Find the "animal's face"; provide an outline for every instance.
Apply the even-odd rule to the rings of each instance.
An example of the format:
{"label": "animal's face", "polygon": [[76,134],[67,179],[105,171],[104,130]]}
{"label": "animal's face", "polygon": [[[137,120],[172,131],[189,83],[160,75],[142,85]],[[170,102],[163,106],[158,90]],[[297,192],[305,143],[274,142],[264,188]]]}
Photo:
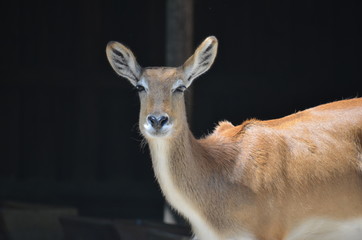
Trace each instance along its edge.
{"label": "animal's face", "polygon": [[184,99],[184,92],[191,84],[193,80],[210,68],[216,56],[217,50],[217,41],[215,37],[208,37],[196,50],[194,54],[181,66],[177,68],[156,67],[152,68],[141,68],[138,64],[132,52],[122,44],[115,42],[110,42],[107,46],[106,50],[108,59],[114,70],[120,75],[128,79],[138,90],[141,104],[139,124],[142,134],[147,138],[157,138],[161,137],[165,138],[175,136],[182,129],[182,125],[186,123],[186,117]]}
{"label": "animal's face", "polygon": [[187,84],[183,78],[182,70],[175,68],[145,68],[139,82],[138,80],[136,87],[139,93],[140,101],[141,105],[139,123],[140,129],[143,135],[147,137],[170,137],[182,129],[182,125],[186,120],[184,100],[184,93]]}

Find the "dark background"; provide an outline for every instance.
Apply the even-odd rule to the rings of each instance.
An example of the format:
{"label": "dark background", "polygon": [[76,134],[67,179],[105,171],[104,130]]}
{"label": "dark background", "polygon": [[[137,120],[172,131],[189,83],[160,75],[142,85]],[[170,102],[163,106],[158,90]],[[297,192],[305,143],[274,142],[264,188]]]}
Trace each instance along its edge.
{"label": "dark background", "polygon": [[[142,150],[137,124],[139,107],[137,94],[126,80],[117,77],[106,60],[105,47],[108,41],[115,40],[128,45],[134,52],[142,66],[165,65],[165,1],[131,0],[28,1],[24,0],[1,1],[0,130],[0,201],[21,201],[35,203],[64,205],[77,207],[81,215],[112,218],[137,218],[162,219],[163,198],[153,175],[147,146]],[[193,132],[199,137],[211,131],[217,121],[227,119],[235,124],[252,117],[263,119],[276,118],[323,103],[358,96],[362,92],[361,51],[361,1],[323,1],[309,0],[302,1],[208,0],[194,0],[194,44],[195,48],[206,36],[215,35],[219,40],[219,53],[212,69],[195,81],[191,123]]]}

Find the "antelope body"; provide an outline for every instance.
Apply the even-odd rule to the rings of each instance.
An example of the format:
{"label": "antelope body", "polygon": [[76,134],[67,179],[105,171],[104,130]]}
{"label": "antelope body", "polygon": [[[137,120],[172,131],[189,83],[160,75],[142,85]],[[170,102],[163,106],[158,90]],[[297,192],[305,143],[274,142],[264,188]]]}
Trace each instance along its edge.
{"label": "antelope body", "polygon": [[226,121],[220,122],[213,133],[203,139],[195,139],[187,126],[183,92],[200,75],[210,68],[216,56],[217,50],[217,41],[215,37],[208,37],[182,66],[175,68],[161,67],[141,68],[130,50],[120,43],[110,42],[106,50],[108,59],[114,70],[120,75],[128,79],[138,90],[141,104],[139,124],[141,132],[149,144],[154,171],[163,193],[168,202],[190,222],[196,237],[202,240],[251,239],[259,240],[334,239],[362,239],[362,99],[352,99],[321,105],[280,119],[265,121],[249,120],[236,127]]}

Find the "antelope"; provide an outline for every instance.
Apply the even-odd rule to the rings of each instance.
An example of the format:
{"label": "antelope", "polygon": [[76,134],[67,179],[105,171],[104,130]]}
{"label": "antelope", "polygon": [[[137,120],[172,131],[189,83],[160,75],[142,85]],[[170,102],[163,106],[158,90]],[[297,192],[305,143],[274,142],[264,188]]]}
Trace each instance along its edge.
{"label": "antelope", "polygon": [[329,103],[312,108],[278,119],[263,121],[255,119],[247,120],[236,126],[227,121],[219,122],[214,131],[204,138],[196,139],[189,129],[185,112],[184,93],[196,78],[208,70],[213,63],[217,53],[218,40],[211,35],[200,44],[193,55],[180,67],[149,67],[143,68],[138,64],[134,55],[127,47],[117,42],[109,42],[106,49],[107,58],[116,73],[130,82],[138,90],[140,101],[139,128],[149,146],[154,172],[164,196],[171,206],[190,222],[195,238],[203,240],[248,240],[357,239],[362,239],[362,98],[357,98]]}

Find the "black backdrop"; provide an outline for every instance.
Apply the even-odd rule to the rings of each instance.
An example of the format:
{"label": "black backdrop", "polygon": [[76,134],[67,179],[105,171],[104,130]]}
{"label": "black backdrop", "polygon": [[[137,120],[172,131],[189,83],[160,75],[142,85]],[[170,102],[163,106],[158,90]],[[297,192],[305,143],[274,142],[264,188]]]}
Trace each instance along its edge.
{"label": "black backdrop", "polygon": [[[161,219],[163,200],[153,176],[147,147],[142,150],[140,137],[137,130],[138,112],[138,98],[130,84],[116,76],[105,58],[105,47],[108,41],[115,40],[125,43],[134,51],[140,64],[144,66],[164,65],[165,55],[165,1],[131,0],[27,1],[23,0],[1,1],[1,13],[0,118],[0,200],[14,200],[50,204],[62,204],[78,207],[82,215],[104,217]],[[358,96],[362,92],[361,69],[361,5],[360,1],[329,1],[325,3],[316,0],[298,1],[268,1],[194,0],[194,47],[209,35],[215,35],[219,40],[219,53],[213,68],[194,82],[194,89],[192,129],[196,136],[201,136],[211,131],[217,121],[227,119],[236,124],[252,117],[263,119],[275,118],[326,102]]]}

